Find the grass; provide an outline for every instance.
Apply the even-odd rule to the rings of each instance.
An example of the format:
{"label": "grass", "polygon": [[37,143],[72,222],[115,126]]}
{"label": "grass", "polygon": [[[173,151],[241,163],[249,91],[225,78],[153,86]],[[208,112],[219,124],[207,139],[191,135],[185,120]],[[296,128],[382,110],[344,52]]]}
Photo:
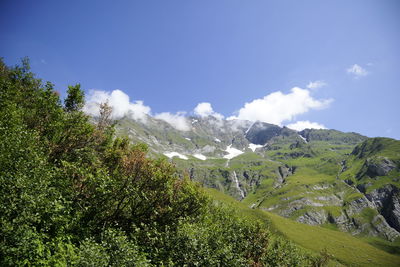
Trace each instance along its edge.
{"label": "grass", "polygon": [[394,242],[392,242],[378,238],[374,237],[367,237],[363,238],[363,240],[372,245],[380,249],[392,254],[396,254],[400,255],[400,238],[399,238]]}
{"label": "grass", "polygon": [[[321,227],[302,224],[259,209],[250,209],[245,205],[226,195],[213,189],[206,189],[209,195],[216,200],[232,206],[242,215],[254,220],[255,219],[259,220],[266,224],[274,232],[284,236],[304,248],[315,253],[319,253],[322,249],[326,248],[329,254],[333,255],[333,259],[344,265],[351,266],[400,266],[400,256],[387,253],[391,251],[396,251],[396,247],[390,246],[390,244],[384,241],[377,241],[380,239],[364,240],[354,237],[349,234]],[[334,261],[329,265],[335,265]],[[373,241],[376,244],[372,245]]]}
{"label": "grass", "polygon": [[[369,184],[366,194],[375,189],[380,188],[388,184],[392,184],[400,188],[400,182],[398,178],[400,174],[399,168],[400,156],[400,141],[388,138],[371,138],[357,147],[355,150],[357,155],[352,155],[346,160],[347,170],[341,174],[341,179],[346,179],[351,180],[357,184]],[[374,161],[378,163],[384,158],[388,158],[397,166],[397,170],[395,169],[391,171],[385,176],[377,176],[372,178],[368,176],[366,172],[367,168],[364,164],[367,160]]]}

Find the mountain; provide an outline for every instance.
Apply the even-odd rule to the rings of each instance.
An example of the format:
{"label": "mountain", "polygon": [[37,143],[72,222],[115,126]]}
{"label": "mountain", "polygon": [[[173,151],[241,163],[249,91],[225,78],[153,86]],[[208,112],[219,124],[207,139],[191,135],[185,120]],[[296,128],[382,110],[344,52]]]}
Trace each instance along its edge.
{"label": "mountain", "polygon": [[400,204],[399,199],[400,141],[384,138],[368,138],[356,133],[346,133],[335,130],[318,129],[306,129],[299,132],[288,128],[262,122],[254,122],[239,120],[225,120],[213,117],[187,117],[190,127],[188,131],[177,130],[167,122],[148,116],[145,121],[132,120],[128,116],[118,121],[116,127],[118,135],[126,136],[133,141],[147,144],[152,155],[170,158],[182,172],[209,188],[214,188],[233,197],[252,208],[265,210],[302,223],[321,226],[348,232],[354,235],[380,237],[391,241],[400,240]]}

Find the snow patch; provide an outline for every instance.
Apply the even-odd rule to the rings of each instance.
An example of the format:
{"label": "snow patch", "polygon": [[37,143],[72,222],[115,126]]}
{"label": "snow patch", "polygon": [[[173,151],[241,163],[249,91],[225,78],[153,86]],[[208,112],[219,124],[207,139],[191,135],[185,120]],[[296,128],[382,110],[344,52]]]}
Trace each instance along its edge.
{"label": "snow patch", "polygon": [[264,147],[262,145],[258,145],[256,144],[250,143],[248,147],[250,149],[251,149],[254,153],[256,149],[259,148]]}
{"label": "snow patch", "polygon": [[207,157],[201,154],[194,154],[193,156],[201,160],[206,160],[207,158]]}
{"label": "snow patch", "polygon": [[301,135],[298,136],[306,143],[308,143],[306,138],[305,138]]}
{"label": "snow patch", "polygon": [[254,121],[245,132],[246,136],[247,134],[255,123]]}
{"label": "snow patch", "polygon": [[184,160],[188,160],[188,157],[177,152],[168,152],[170,153],[165,153],[163,154],[169,158],[177,157]]}
{"label": "snow patch", "polygon": [[189,138],[185,138],[186,140],[191,141],[191,139]]}
{"label": "snow patch", "polygon": [[229,154],[224,156],[223,157],[223,158],[230,159],[231,159],[243,153],[244,153],[244,152],[235,148],[232,148],[232,144],[228,146],[227,147],[225,151]]}
{"label": "snow patch", "polygon": [[199,121],[197,119],[193,119],[191,123],[193,124]]}
{"label": "snow patch", "polygon": [[221,142],[221,140],[217,138],[213,139],[217,142]]}

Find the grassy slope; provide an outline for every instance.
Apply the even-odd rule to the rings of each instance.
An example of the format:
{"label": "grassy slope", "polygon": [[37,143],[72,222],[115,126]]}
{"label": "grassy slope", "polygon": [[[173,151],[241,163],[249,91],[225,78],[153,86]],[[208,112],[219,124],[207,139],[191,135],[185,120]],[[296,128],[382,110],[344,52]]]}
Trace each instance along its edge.
{"label": "grassy slope", "polygon": [[341,179],[352,180],[356,184],[372,184],[367,189],[367,193],[377,188],[381,188],[385,185],[390,184],[400,187],[400,172],[395,169],[391,171],[385,176],[378,176],[374,178],[371,178],[364,174],[357,179],[356,177],[359,172],[363,170],[365,171],[364,163],[368,158],[378,160],[381,158],[388,158],[398,166],[400,163],[400,141],[388,138],[372,138],[358,146],[359,147],[365,146],[365,151],[361,157],[351,154],[347,160],[347,170],[340,175]]}
{"label": "grassy slope", "polygon": [[[335,179],[340,168],[339,164],[344,157],[344,154],[351,152],[352,147],[347,145],[334,145],[319,141],[314,141],[299,148],[290,149],[288,144],[278,143],[280,150],[271,150],[266,152],[266,157],[281,162],[290,166],[296,166],[296,171],[294,175],[287,177],[284,185],[280,188],[272,189],[271,180],[262,181],[261,185],[264,190],[257,188],[253,194],[249,194],[243,202],[247,204],[258,203],[258,207],[263,208],[267,208],[279,204],[279,207],[273,211],[278,213],[280,209],[286,209],[286,205],[297,199],[306,197],[316,202],[321,202],[316,199],[322,196],[332,196],[339,192],[344,192],[343,198],[348,201],[356,191],[351,190],[341,182],[339,182]],[[331,206],[323,202],[324,207],[309,207],[306,209],[302,209],[292,215],[297,217],[309,210],[318,210],[322,209],[326,210],[334,216],[339,216],[341,208],[337,206]],[[312,155],[312,157],[297,157],[293,158],[287,155],[294,152],[301,153],[306,153]],[[323,190],[314,190],[312,186],[326,184],[331,187]]]}
{"label": "grassy slope", "polygon": [[400,266],[400,256],[392,255],[348,234],[320,227],[301,224],[279,216],[274,214],[257,209],[252,209],[230,197],[214,189],[206,189],[207,192],[215,199],[233,206],[242,214],[252,219],[258,219],[269,225],[272,230],[285,236],[289,239],[305,248],[318,253],[326,247],[328,253],[332,254],[335,260],[345,265],[356,266]]}

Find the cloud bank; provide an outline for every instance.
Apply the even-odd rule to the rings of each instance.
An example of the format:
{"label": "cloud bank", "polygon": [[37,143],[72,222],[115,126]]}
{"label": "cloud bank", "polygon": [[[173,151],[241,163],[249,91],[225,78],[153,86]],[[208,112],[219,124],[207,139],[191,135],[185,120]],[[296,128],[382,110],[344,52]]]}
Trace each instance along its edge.
{"label": "cloud bank", "polygon": [[168,123],[173,127],[178,130],[183,131],[188,131],[190,130],[190,126],[185,115],[187,113],[183,112],[179,112],[175,114],[173,114],[169,112],[165,112],[157,114],[154,116],[157,120],[158,119],[162,120]]}
{"label": "cloud bank", "polygon": [[311,122],[306,120],[307,121],[298,121],[294,123],[286,125],[286,127],[297,131],[301,131],[305,129],[325,129],[327,128],[323,125],[315,122]]}
{"label": "cloud bank", "polygon": [[255,121],[260,121],[278,125],[282,125],[283,122],[293,120],[295,116],[303,114],[313,109],[322,109],[328,107],[333,100],[331,99],[323,99],[319,100],[314,98],[310,95],[310,91],[306,89],[302,89],[298,87],[292,88],[290,93],[286,94],[279,91],[270,94],[260,99],[256,99],[251,102],[245,104],[239,111],[237,116],[230,117],[227,119],[237,119]]}
{"label": "cloud bank", "polygon": [[206,102],[202,102],[197,105],[194,110],[194,114],[201,117],[213,116],[218,119],[223,119],[224,117],[223,115],[218,113],[214,111],[210,103]]}
{"label": "cloud bank", "polygon": [[111,93],[109,92],[98,90],[90,90],[87,99],[86,103],[83,109],[84,112],[92,116],[99,116],[99,112],[100,104],[107,102],[112,108],[112,118],[117,119],[121,118],[126,115],[136,120],[146,121],[146,115],[150,115],[151,109],[150,107],[144,105],[143,101],[130,102],[129,96],[120,90],[113,90]]}
{"label": "cloud bank", "polygon": [[[259,121],[270,123],[282,126],[284,122],[289,122],[294,120],[297,115],[303,114],[311,110],[316,110],[328,107],[333,100],[331,99],[317,99],[311,96],[310,90],[295,87],[287,94],[278,91],[247,103],[238,111],[236,116],[229,117],[228,120],[236,119],[240,120]],[[110,92],[98,90],[91,90],[88,95],[86,104],[83,109],[86,114],[93,116],[99,116],[99,110],[100,104],[107,102],[112,108],[112,119],[118,119],[127,116],[135,120],[139,120],[145,123],[148,116],[152,116],[157,119],[162,120],[168,123],[177,130],[184,131],[189,131],[191,126],[186,116],[186,112],[178,112],[176,113],[164,112],[152,115],[150,106],[145,106],[142,100],[131,102],[129,96],[120,90],[114,90]],[[212,115],[216,120],[209,121],[216,124],[216,126],[222,126],[223,115],[214,111],[211,104],[207,102],[201,102],[193,110],[194,115],[204,118]],[[325,129],[324,125],[315,122],[305,121],[297,121],[286,126],[299,131],[306,128],[310,128]],[[309,82],[307,88],[314,89],[324,86],[326,83],[322,81]]]}
{"label": "cloud bank", "polygon": [[[129,116],[130,118],[144,122],[146,122],[147,116],[152,116],[150,107],[143,104],[143,101],[137,100],[139,101],[130,102],[129,96],[120,90],[114,90],[110,92],[99,90],[90,90],[83,111],[87,114],[93,116],[99,116],[100,104],[107,102],[112,108],[112,113],[111,115],[113,119],[119,119],[125,116]],[[182,131],[187,131],[191,129],[183,111],[175,114],[164,112],[163,113],[155,114],[154,117],[161,120],[165,121],[175,128]]]}

